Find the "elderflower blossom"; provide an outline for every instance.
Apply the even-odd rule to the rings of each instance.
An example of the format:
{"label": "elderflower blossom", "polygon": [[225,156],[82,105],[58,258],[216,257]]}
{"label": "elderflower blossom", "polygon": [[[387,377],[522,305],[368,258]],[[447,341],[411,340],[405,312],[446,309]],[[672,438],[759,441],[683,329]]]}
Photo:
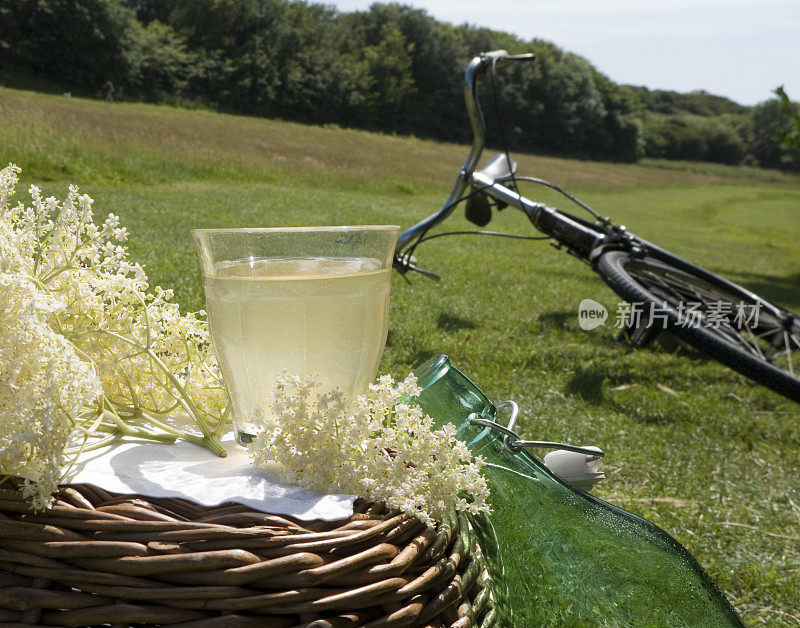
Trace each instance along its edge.
{"label": "elderflower blossom", "polygon": [[227,401],[216,361],[211,350],[207,326],[200,313],[182,316],[170,290],[150,289],[143,267],[128,260],[126,247],[127,231],[111,213],[100,226],[94,222],[91,198],[72,186],[62,204],[54,197],[43,198],[39,187],[30,186],[31,206],[11,203],[20,170],[11,164],[0,172],[0,474],[25,476],[35,482],[27,490],[37,506],[45,505],[59,478],[66,454],[114,442],[117,437],[127,435],[169,442],[181,437],[225,455],[219,439],[225,426]]}
{"label": "elderflower blossom", "polygon": [[64,306],[40,294],[32,282],[19,274],[0,269],[0,431],[0,472],[26,478],[25,492],[36,508],[45,508],[49,496],[56,488],[64,458],[64,450],[71,435],[75,418],[90,407],[102,394],[100,382],[91,364],[82,359],[71,344],[61,335],[54,332],[46,319]]}
{"label": "elderflower blossom", "polygon": [[464,443],[455,438],[456,428],[451,423],[436,431],[433,420],[417,406],[403,400],[404,396],[417,396],[420,391],[412,374],[398,385],[386,374],[351,406],[339,390],[322,395],[314,395],[314,381],[284,372],[277,377],[271,414],[258,407],[254,409],[252,419],[265,426],[251,446],[251,455],[256,466],[280,465],[286,481],[308,489],[359,495],[368,499],[384,501],[387,505],[417,517],[431,527],[452,508],[471,513],[488,512],[488,486],[480,470],[484,463],[480,456],[474,459]]}

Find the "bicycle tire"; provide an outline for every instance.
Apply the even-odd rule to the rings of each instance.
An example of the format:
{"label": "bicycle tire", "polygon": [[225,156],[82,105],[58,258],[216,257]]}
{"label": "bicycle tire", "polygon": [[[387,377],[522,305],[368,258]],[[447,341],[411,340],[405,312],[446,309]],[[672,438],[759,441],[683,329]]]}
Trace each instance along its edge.
{"label": "bicycle tire", "polygon": [[[631,304],[642,303],[642,313],[652,319],[652,313],[658,310],[665,329],[703,353],[756,382],[796,402],[800,402],[800,326],[796,314],[768,302],[748,290],[648,243],[644,254],[621,250],[608,250],[597,258],[594,268],[614,292]],[[754,324],[735,322],[733,312],[738,311],[739,303],[761,312]],[[689,317],[685,309],[689,302],[702,304]],[[726,317],[718,316],[722,310],[731,313]],[[712,309],[710,303],[727,303]],[[708,325],[709,321],[720,322],[718,327]]]}

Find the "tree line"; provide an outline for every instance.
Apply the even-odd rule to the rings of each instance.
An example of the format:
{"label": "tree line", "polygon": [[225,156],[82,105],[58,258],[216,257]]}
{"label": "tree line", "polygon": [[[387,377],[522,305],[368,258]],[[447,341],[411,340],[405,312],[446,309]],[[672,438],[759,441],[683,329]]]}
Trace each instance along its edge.
{"label": "tree line", "polygon": [[[506,66],[498,74],[495,86],[503,120],[503,134],[513,149],[587,158],[633,161],[643,156],[739,163],[800,170],[800,162],[780,139],[791,129],[791,111],[777,98],[751,108],[705,93],[681,94],[615,84],[585,59],[542,40],[524,41],[512,35],[470,25],[455,26],[436,21],[423,10],[397,4],[373,4],[368,11],[341,13],[329,6],[285,0],[0,0],[0,81],[96,95],[108,80],[115,84],[117,97],[187,106],[202,106],[228,112],[358,128],[454,141],[469,141],[470,132],[463,104],[463,70],[468,60],[480,51],[502,48],[513,52],[535,52],[536,62]],[[495,91],[484,85],[483,101],[490,110]],[[492,128],[495,145],[499,141],[498,127]]]}

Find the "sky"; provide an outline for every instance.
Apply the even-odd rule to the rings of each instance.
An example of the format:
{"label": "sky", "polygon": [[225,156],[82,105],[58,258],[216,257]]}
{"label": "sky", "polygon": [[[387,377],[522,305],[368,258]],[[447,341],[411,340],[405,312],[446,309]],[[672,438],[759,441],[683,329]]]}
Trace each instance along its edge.
{"label": "sky", "polygon": [[[467,23],[513,33],[525,40],[540,38],[587,58],[595,67],[615,82],[683,92],[701,89],[730,98],[744,105],[752,105],[772,98],[772,90],[783,84],[791,99],[800,102],[800,0],[399,0],[403,4],[425,9],[436,19],[455,24]],[[341,11],[366,10],[374,0],[327,0]]]}

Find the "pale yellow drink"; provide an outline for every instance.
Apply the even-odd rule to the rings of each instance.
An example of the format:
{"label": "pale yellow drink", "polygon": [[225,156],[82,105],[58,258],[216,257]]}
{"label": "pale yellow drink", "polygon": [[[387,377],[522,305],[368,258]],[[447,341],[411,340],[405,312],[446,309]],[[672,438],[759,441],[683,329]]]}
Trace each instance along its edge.
{"label": "pale yellow drink", "polygon": [[284,369],[315,380],[323,392],[337,388],[350,397],[365,391],[376,373],[387,335],[389,299],[389,269],[381,269],[378,260],[359,258],[252,258],[217,264],[213,276],[204,278],[208,315],[215,349],[232,403],[235,421],[239,430],[253,435],[259,426],[247,423],[247,416],[256,405],[269,413],[276,373]]}

